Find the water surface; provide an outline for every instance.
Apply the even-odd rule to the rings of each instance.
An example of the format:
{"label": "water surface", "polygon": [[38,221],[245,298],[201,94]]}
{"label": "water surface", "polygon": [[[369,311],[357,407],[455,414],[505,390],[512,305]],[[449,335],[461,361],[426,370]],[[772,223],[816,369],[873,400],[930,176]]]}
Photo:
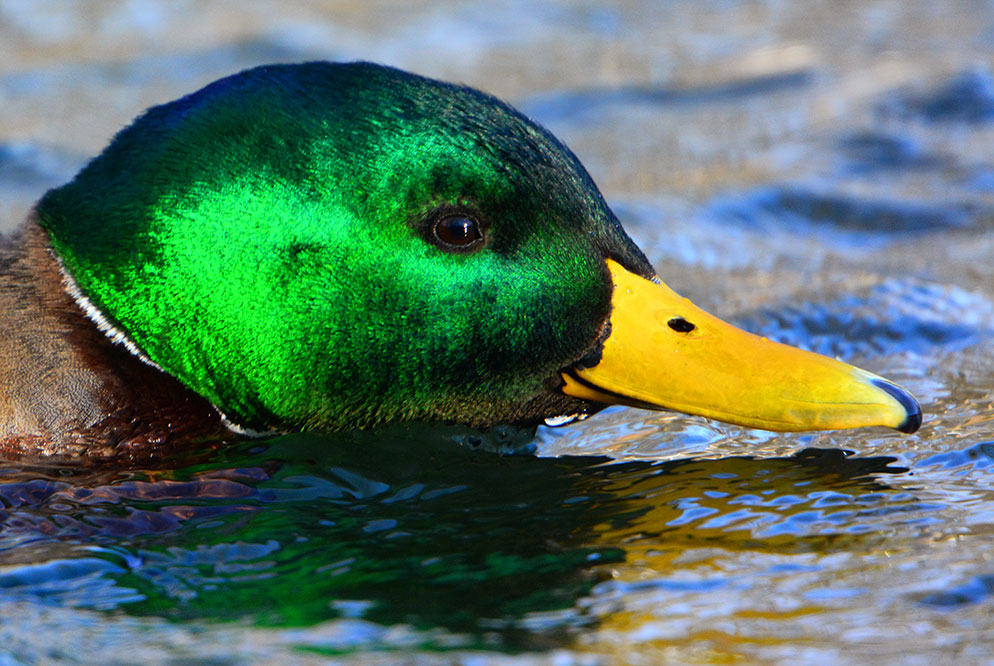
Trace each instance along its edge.
{"label": "water surface", "polygon": [[583,423],[537,432],[536,455],[496,455],[460,428],[406,427],[365,434],[288,436],[169,460],[153,468],[106,470],[2,463],[0,470],[0,663],[211,664],[656,664],[660,663],[887,664],[994,663],[994,283],[994,7],[991,3],[677,2],[432,3],[430,7],[380,0],[361,3],[263,3],[70,2],[48,5],[0,0],[0,228],[10,229],[47,187],[63,182],[143,107],[179,96],[218,77],[261,62],[365,58],[481,87],[510,99],[572,146],[666,281],[700,305],[754,332],[854,362],[910,387],[925,408],[925,424],[913,437],[885,431],[774,435],[677,415],[612,408]]}

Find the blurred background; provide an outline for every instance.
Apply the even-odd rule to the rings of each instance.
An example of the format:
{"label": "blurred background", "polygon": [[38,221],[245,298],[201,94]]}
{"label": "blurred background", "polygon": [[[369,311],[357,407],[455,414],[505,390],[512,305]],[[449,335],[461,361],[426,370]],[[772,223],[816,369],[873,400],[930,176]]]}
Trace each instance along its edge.
{"label": "blurred background", "polygon": [[[994,1],[560,0],[444,1],[0,0],[0,230],[12,230],[44,191],[67,179],[145,107],[183,96],[219,77],[262,63],[369,59],[434,77],[467,83],[506,99],[559,136],[585,165],[666,282],[696,303],[752,331],[846,359],[911,387],[926,408],[924,429],[912,437],[874,431],[780,436],[671,415],[616,408],[563,430],[540,429],[538,461],[506,463],[535,487],[511,484],[483,470],[437,478],[435,467],[396,473],[467,491],[403,533],[419,535],[429,552],[456,546],[435,540],[433,525],[468,519],[471,547],[489,554],[527,542],[532,577],[516,583],[550,598],[533,604],[515,601],[482,609],[473,600],[509,594],[510,563],[458,570],[460,588],[438,574],[413,577],[377,541],[359,542],[350,556],[377,564],[366,579],[316,546],[317,560],[294,566],[305,527],[280,523],[249,533],[235,531],[225,549],[207,547],[202,526],[215,527],[190,506],[207,500],[135,493],[130,477],[65,480],[58,471],[9,470],[0,535],[0,663],[994,664]],[[247,489],[262,517],[292,508],[313,529],[330,490],[277,499],[251,493],[289,474],[267,464],[238,459],[208,472]],[[103,532],[80,488],[100,488],[114,511],[147,518],[170,514],[168,526]],[[449,590],[422,608],[366,580],[415,581],[403,594]],[[329,471],[345,463],[293,467],[294,477],[311,479],[309,489],[344,483]],[[619,469],[550,466],[558,455],[608,455]],[[271,582],[247,584],[222,566],[234,556]],[[546,543],[510,507],[529,506],[545,518]],[[352,572],[345,602],[314,582]],[[385,471],[349,460],[355,471],[391,487]],[[493,513],[465,514],[474,503],[503,502]],[[258,464],[266,473],[248,477],[231,471]],[[266,569],[275,551],[286,554],[278,569]],[[220,613],[230,598],[245,613]],[[351,532],[330,531],[340,548]]]}

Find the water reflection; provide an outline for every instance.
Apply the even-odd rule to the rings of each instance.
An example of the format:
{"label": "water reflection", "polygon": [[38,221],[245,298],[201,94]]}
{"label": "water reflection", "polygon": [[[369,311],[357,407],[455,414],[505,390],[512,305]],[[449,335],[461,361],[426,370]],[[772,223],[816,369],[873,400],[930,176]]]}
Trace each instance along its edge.
{"label": "water reflection", "polygon": [[683,105],[693,106],[720,103],[736,103],[752,97],[795,91],[809,86],[813,80],[813,72],[805,68],[783,72],[767,73],[763,75],[709,85],[673,87],[634,85],[541,94],[518,104],[522,110],[546,123],[570,123],[578,125],[603,121],[605,113],[613,108],[653,107]]}
{"label": "water reflection", "polygon": [[808,450],[789,458],[610,463],[607,458],[502,456],[458,445],[452,428],[405,427],[374,434],[352,433],[335,437],[300,435],[234,447],[207,460],[189,460],[174,469],[101,473],[85,470],[9,467],[3,471],[0,592],[5,598],[185,620],[248,621],[261,626],[311,626],[333,618],[357,617],[384,625],[404,624],[422,630],[441,628],[464,637],[467,645],[498,644],[504,649],[542,648],[594,622],[579,603],[603,579],[649,569],[662,580],[676,573],[680,554],[695,547],[786,554],[858,548],[875,513],[905,509],[914,499],[887,486],[881,476],[906,471],[887,457],[857,458],[836,450]]}
{"label": "water reflection", "polygon": [[879,105],[878,113],[883,116],[894,116],[902,118],[920,118],[929,122],[977,124],[994,121],[994,73],[984,67],[965,70],[943,84],[927,91],[902,90],[892,95],[890,99]]}

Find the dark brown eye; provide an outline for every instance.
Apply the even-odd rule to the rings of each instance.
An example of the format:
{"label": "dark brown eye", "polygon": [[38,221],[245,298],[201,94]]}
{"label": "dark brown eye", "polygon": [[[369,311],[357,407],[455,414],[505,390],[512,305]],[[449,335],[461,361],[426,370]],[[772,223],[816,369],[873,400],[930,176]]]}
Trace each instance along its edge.
{"label": "dark brown eye", "polygon": [[694,324],[680,317],[676,317],[669,320],[667,323],[672,330],[682,333],[688,333],[692,331],[696,328]]}
{"label": "dark brown eye", "polygon": [[434,224],[433,229],[434,236],[440,243],[443,248],[458,251],[468,251],[483,243],[483,235],[478,221],[471,217],[462,215],[450,215],[441,218]]}

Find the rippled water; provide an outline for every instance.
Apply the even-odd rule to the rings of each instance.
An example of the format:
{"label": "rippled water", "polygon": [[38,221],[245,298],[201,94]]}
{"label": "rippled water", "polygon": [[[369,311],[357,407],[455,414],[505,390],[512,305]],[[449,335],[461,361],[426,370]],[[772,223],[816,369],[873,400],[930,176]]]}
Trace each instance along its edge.
{"label": "rippled water", "polygon": [[989,3],[680,2],[443,3],[282,3],[278,12],[263,2],[34,3],[0,0],[0,229],[13,226],[45,188],[63,181],[144,106],[176,97],[220,76],[259,62],[367,58],[482,87],[509,98],[573,146],[667,282],[705,307],[758,333],[852,361],[908,385],[923,401],[926,423],[913,437],[881,430],[778,436],[671,414],[612,408],[583,423],[537,432],[536,457],[478,450],[519,445],[528,433],[503,433],[488,443],[461,428],[403,427],[375,433],[286,437],[163,462],[157,469],[97,470],[0,464],[0,663],[660,664],[665,663],[876,664],[994,663],[994,141],[994,6]]}

